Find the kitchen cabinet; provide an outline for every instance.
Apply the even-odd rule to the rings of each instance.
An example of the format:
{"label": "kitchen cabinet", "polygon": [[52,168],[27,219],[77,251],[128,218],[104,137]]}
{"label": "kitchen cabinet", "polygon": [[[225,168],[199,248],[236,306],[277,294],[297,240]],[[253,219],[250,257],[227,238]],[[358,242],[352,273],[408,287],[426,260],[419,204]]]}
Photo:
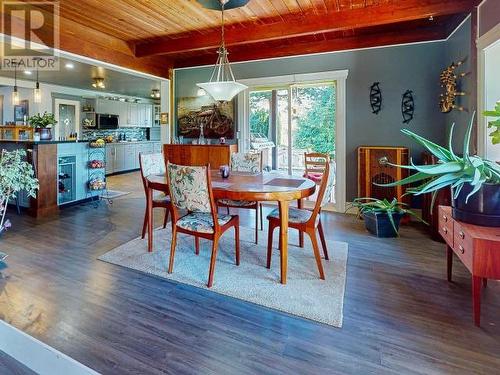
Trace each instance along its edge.
{"label": "kitchen cabinet", "polygon": [[143,141],[145,142],[129,143],[112,143],[106,145],[106,173],[107,175],[115,173],[139,169],[139,154],[144,153],[161,152],[161,143],[157,142]]}
{"label": "kitchen cabinet", "polygon": [[148,103],[131,103],[119,101],[103,99],[97,99],[96,104],[96,113],[119,115],[119,127],[149,127],[153,126],[153,105]]}
{"label": "kitchen cabinet", "polygon": [[106,174],[112,174],[114,171],[115,151],[115,147],[112,145],[107,144],[109,145],[106,145],[106,161],[105,170]]}

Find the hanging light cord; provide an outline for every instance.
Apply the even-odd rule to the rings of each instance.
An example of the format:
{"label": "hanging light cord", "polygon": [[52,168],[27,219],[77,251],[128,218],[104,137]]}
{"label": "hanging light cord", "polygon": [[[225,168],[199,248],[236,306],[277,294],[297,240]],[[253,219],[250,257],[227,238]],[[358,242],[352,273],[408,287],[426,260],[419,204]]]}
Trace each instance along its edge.
{"label": "hanging light cord", "polygon": [[226,0],[219,0],[221,5],[221,45],[218,51],[218,57],[209,82],[213,82],[216,77],[216,82],[235,81],[234,75],[227,56],[228,54],[225,44],[225,22],[224,13]]}

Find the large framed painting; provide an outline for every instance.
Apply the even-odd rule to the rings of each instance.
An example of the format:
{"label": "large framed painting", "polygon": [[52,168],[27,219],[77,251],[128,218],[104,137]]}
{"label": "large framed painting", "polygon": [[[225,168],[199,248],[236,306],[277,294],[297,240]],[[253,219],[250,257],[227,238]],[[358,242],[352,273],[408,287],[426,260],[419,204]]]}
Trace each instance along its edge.
{"label": "large framed painting", "polygon": [[198,138],[200,134],[200,128],[203,127],[205,138],[217,139],[223,137],[229,139],[233,139],[235,135],[234,116],[234,101],[219,103],[207,96],[201,96],[199,97],[183,97],[178,99],[177,116],[177,135],[187,138]]}

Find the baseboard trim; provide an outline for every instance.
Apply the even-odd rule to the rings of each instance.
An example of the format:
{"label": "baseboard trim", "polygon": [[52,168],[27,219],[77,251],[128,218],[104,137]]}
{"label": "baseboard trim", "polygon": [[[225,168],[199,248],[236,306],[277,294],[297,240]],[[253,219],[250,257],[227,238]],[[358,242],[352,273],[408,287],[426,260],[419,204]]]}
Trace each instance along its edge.
{"label": "baseboard trim", "polygon": [[99,373],[85,366],[79,362],[36,339],[16,328],[1,320],[0,321],[0,350],[38,374],[43,375],[65,374],[78,375],[99,375]]}

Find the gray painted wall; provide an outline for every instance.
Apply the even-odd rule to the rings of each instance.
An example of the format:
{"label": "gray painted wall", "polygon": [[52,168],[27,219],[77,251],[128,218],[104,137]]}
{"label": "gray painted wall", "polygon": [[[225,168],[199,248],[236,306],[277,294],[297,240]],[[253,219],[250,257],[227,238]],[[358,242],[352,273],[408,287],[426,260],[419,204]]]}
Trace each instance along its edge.
{"label": "gray painted wall", "polygon": [[[452,123],[455,123],[453,143],[454,147],[459,148],[455,151],[461,153],[461,147],[463,144],[463,138],[472,113],[475,109],[477,99],[471,94],[473,91],[473,75],[468,75],[459,81],[458,89],[469,94],[467,96],[457,98],[457,105],[462,106],[468,110],[463,112],[454,110],[449,113],[444,115],[445,119],[446,134],[447,135]],[[471,40],[471,19],[469,18],[449,39],[445,44],[445,60],[443,68],[454,62],[466,59],[464,63],[456,73],[465,72],[470,72],[473,67],[471,65]]]}
{"label": "gray painted wall", "polygon": [[[444,42],[429,43],[307,56],[234,64],[233,69],[237,78],[252,78],[300,73],[305,73],[349,69],[349,75],[347,81],[347,127],[346,131],[347,161],[347,199],[350,200],[357,196],[357,147],[361,145],[396,146],[406,146],[411,148],[412,155],[419,160],[421,149],[400,133],[403,127],[401,112],[401,96],[408,89],[413,90],[416,110],[414,119],[407,127],[439,143],[444,142],[444,116],[440,113],[438,105],[440,89],[439,84],[439,73],[445,65],[444,52],[446,46]],[[175,91],[176,98],[196,95],[196,83],[206,81],[210,75],[210,67],[176,70]],[[383,109],[378,115],[372,114],[369,102],[369,88],[374,81],[379,81],[383,95]]]}
{"label": "gray painted wall", "polygon": [[483,35],[494,27],[500,23],[500,0],[485,0],[479,8],[479,36]]}

